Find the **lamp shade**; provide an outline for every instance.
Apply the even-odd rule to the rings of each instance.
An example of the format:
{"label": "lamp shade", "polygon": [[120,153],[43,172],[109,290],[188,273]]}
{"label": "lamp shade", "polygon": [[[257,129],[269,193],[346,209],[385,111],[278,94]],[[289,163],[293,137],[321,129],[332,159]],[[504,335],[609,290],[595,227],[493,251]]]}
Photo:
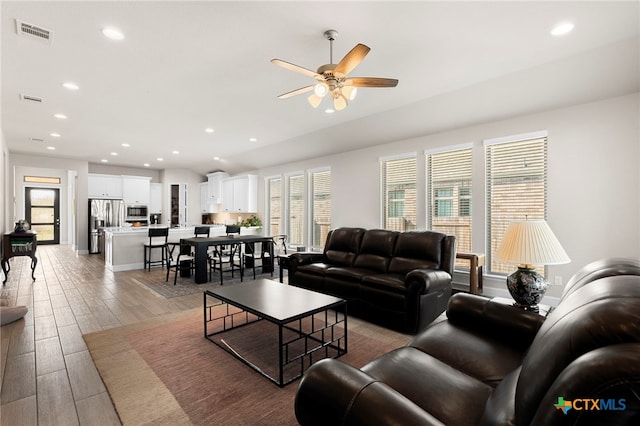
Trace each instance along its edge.
{"label": "lamp shade", "polygon": [[547,265],[562,264],[570,262],[570,259],[562,247],[560,243],[548,225],[545,220],[527,220],[514,222],[510,224],[496,253],[496,258],[502,261],[528,265]]}

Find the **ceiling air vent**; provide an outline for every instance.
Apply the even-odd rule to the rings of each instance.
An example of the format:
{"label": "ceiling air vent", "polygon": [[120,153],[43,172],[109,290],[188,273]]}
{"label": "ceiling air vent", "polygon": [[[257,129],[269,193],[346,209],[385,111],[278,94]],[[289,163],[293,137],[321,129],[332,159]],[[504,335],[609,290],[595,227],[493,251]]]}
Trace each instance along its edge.
{"label": "ceiling air vent", "polygon": [[33,102],[42,103],[43,99],[35,96],[23,94],[20,94],[20,99],[24,101],[28,101]]}
{"label": "ceiling air vent", "polygon": [[53,39],[53,31],[48,29],[31,24],[25,22],[20,20],[16,19],[16,30],[18,34],[32,39],[36,39],[44,42],[52,45]]}
{"label": "ceiling air vent", "polygon": [[32,137],[31,139],[30,137],[30,141],[37,142],[44,142],[44,139]]}

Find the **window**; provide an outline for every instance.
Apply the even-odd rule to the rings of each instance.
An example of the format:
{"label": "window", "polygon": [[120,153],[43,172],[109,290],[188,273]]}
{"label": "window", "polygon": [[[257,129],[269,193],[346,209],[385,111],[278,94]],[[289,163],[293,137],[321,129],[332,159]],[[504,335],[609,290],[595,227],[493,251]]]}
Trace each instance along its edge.
{"label": "window", "polygon": [[534,219],[545,219],[546,213],[547,140],[545,131],[533,134],[524,135],[485,141],[486,160],[487,204],[487,217],[488,264],[489,272],[501,274],[507,274],[513,271],[514,265],[497,261],[494,255],[510,222],[515,220]]}
{"label": "window", "polygon": [[400,218],[404,217],[404,210],[405,190],[394,190],[388,192],[388,218]]}
{"label": "window", "polygon": [[[444,151],[434,151],[426,153],[427,172],[427,213],[428,223],[427,228],[437,232],[456,236],[457,246],[457,252],[472,252],[472,220],[471,216],[472,200],[472,145],[466,145],[462,147],[451,148]],[[460,261],[455,263],[457,268],[468,268],[468,262]]]}
{"label": "window", "polygon": [[383,199],[383,227],[388,230],[403,231],[412,230],[416,229],[416,159],[414,153],[410,157],[406,156],[402,158],[386,159],[381,159],[382,201]]}
{"label": "window", "polygon": [[268,180],[268,202],[269,220],[268,224],[269,228],[269,235],[275,236],[281,234],[282,225],[281,224],[282,219],[281,208],[281,178],[277,177],[278,178],[272,178]]}
{"label": "window", "polygon": [[331,170],[324,170],[309,173],[312,199],[311,204],[312,233],[311,238],[311,246],[316,248],[323,247],[326,241],[327,235],[331,227]]}
{"label": "window", "polygon": [[60,184],[62,180],[58,177],[50,177],[30,176],[24,176],[22,180],[26,183],[33,183],[54,184]]}
{"label": "window", "polygon": [[288,226],[287,234],[289,244],[298,245],[303,245],[305,228],[304,229],[305,210],[304,187],[305,183],[303,174],[298,175],[293,175],[288,177],[288,220],[287,222]]}
{"label": "window", "polygon": [[439,217],[449,217],[453,216],[453,196],[454,188],[450,187],[446,188],[441,188],[435,189],[434,212],[434,216]]}

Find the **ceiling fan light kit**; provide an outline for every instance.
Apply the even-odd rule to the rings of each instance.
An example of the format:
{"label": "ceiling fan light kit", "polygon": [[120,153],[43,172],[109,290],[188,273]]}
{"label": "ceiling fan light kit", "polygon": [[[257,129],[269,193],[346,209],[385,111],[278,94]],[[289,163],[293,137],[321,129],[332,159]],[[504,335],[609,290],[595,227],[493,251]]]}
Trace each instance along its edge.
{"label": "ceiling fan light kit", "polygon": [[395,87],[398,83],[397,79],[367,77],[348,77],[349,73],[363,60],[370,50],[366,45],[358,44],[337,64],[333,64],[333,42],[339,33],[335,30],[329,30],[324,32],[324,37],[330,41],[330,63],[320,66],[316,72],[278,59],[272,59],[271,62],[284,68],[316,79],[317,83],[278,96],[279,99],[286,99],[303,93],[314,92],[307,98],[312,108],[317,108],[321,103],[323,98],[330,93],[333,100],[335,110],[339,111],[347,107],[348,102],[355,99],[358,87]]}

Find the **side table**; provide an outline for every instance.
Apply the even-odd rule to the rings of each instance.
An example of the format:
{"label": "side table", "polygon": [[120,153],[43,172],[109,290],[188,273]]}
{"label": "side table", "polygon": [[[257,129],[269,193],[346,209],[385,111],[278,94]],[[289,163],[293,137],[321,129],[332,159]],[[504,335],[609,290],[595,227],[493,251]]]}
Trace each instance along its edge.
{"label": "side table", "polygon": [[470,264],[470,271],[469,275],[470,285],[470,293],[475,294],[481,294],[483,287],[483,268],[485,261],[485,255],[481,253],[465,253],[459,252],[455,254],[457,259],[461,259],[468,260]]}
{"label": "side table", "polygon": [[283,273],[284,269],[289,269],[290,265],[290,258],[291,254],[279,254],[277,256],[279,267],[279,277],[280,283],[283,283]]}
{"label": "side table", "polygon": [[552,312],[554,308],[548,305],[542,304],[537,305],[538,310],[528,309],[515,305],[515,301],[513,299],[500,297],[492,297],[491,301],[502,304],[513,306],[514,308],[521,309],[536,313],[541,316],[546,317]]}
{"label": "side table", "polygon": [[35,255],[37,247],[37,232],[27,231],[29,232],[16,232],[3,235],[2,252],[2,268],[4,275],[3,285],[6,283],[10,269],[9,259],[16,256],[29,256],[31,259],[32,278],[35,282],[35,270],[37,263],[37,258]]}

